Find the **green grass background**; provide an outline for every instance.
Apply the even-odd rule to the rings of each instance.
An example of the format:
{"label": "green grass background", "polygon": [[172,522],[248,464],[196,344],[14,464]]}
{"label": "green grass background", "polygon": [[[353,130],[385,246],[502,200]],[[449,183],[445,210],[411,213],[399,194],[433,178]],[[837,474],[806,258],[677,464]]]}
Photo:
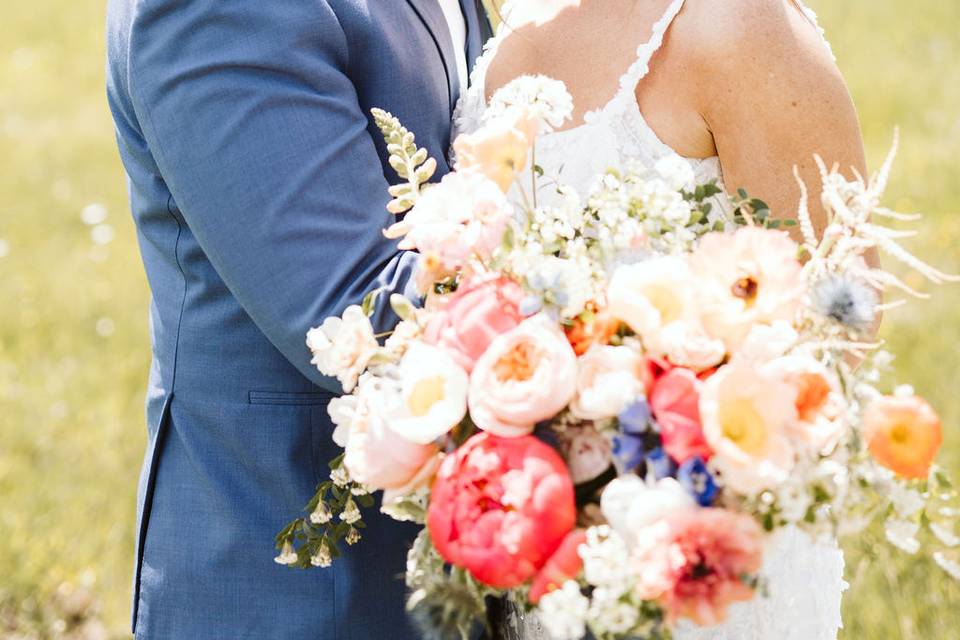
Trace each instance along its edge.
{"label": "green grass background", "polygon": [[[0,422],[0,638],[123,637],[127,625],[136,479],[144,445],[143,395],[148,361],[147,314],[148,294],[138,255],[103,90],[103,3],[99,0],[6,2],[0,20]],[[941,268],[960,273],[960,4],[952,0],[819,0],[811,3],[819,10],[860,110],[871,163],[875,168],[889,147],[895,125],[902,129],[902,147],[888,201],[899,209],[926,212],[922,236],[910,245]],[[845,600],[846,639],[943,639],[960,637],[960,589],[930,564],[885,551],[872,534],[848,543],[850,590]],[[956,374],[960,336],[960,285],[937,290],[934,298],[888,314],[883,333],[897,357],[902,380],[910,381],[942,411],[947,434],[944,462],[960,473],[960,389]],[[106,207],[106,221],[96,230],[80,216],[91,203]]]}

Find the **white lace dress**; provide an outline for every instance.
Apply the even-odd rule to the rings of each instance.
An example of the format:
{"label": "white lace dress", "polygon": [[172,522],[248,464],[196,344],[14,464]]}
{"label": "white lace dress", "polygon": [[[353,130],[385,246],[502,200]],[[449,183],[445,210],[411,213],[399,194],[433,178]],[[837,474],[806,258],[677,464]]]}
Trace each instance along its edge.
{"label": "white lace dress", "polygon": [[[787,529],[770,538],[763,573],[769,584],[769,596],[734,605],[726,623],[706,629],[682,623],[675,636],[675,640],[834,640],[841,625],[841,595],[845,588],[843,556],[834,543],[815,542],[807,535],[795,529]],[[635,96],[635,88],[648,72],[651,59],[661,46],[666,32],[683,7],[684,0],[674,0],[653,28],[650,40],[639,46],[636,61],[621,78],[618,92],[606,105],[586,115],[582,126],[543,135],[537,142],[537,161],[547,174],[585,194],[596,175],[610,168],[623,166],[627,160],[639,161],[651,167],[661,158],[678,154],[660,139],[643,118]],[[485,75],[505,33],[502,29],[488,44],[471,77],[471,86],[462,97],[455,116],[454,133],[471,132],[480,126],[486,106]],[[718,157],[703,159],[684,158],[692,167],[699,183],[716,179],[722,187],[722,174]],[[522,639],[535,640],[549,637],[533,616],[513,620]],[[805,9],[811,21],[817,20],[812,11]]]}

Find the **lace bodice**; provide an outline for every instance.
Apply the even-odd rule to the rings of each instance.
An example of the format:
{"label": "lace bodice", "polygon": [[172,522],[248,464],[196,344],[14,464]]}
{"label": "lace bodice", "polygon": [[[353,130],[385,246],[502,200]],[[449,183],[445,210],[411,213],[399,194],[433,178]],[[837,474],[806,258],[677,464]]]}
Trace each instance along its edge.
{"label": "lace bodice", "polygon": [[[835,544],[816,543],[805,534],[795,529],[786,529],[772,537],[768,544],[763,574],[768,581],[770,595],[732,606],[727,623],[711,628],[698,628],[691,625],[681,626],[675,636],[677,640],[835,640],[841,624],[840,603],[846,584],[843,579],[843,556]],[[639,162],[652,169],[659,160],[670,155],[683,157],[661,140],[645,120],[635,97],[636,87],[648,73],[651,60],[660,47],[671,24],[683,7],[684,0],[673,0],[660,20],[653,26],[651,39],[639,46],[636,61],[622,76],[617,92],[607,104],[585,116],[583,124],[570,129],[544,134],[537,141],[537,162],[547,174],[582,193],[587,191],[595,177],[609,169],[624,166],[628,161]],[[486,73],[505,35],[504,28],[488,43],[471,76],[471,85],[462,97],[455,113],[454,134],[472,132],[480,127],[486,110]],[[515,612],[510,636],[531,640],[547,640],[548,636],[533,616]],[[698,183],[716,179],[722,187],[722,171],[718,157],[704,159],[684,158],[692,167]],[[816,14],[800,5],[815,24]],[[503,10],[508,13],[511,2]]]}

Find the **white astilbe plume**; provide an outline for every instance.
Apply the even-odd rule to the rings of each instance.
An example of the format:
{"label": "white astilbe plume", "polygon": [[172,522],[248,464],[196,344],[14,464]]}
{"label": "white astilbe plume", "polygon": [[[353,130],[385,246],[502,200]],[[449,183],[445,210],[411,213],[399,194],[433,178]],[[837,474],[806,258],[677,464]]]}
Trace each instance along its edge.
{"label": "white astilbe plume", "polygon": [[895,135],[893,146],[884,163],[869,181],[858,174],[855,180],[849,181],[840,174],[836,166],[828,169],[820,157],[816,158],[823,182],[822,203],[826,211],[828,224],[821,240],[817,241],[808,208],[808,191],[797,173],[795,175],[801,188],[801,199],[798,214],[804,246],[812,257],[803,269],[809,282],[816,282],[834,274],[861,281],[879,290],[897,289],[910,296],[924,298],[925,294],[911,287],[890,272],[868,266],[862,257],[866,251],[876,248],[919,273],[932,283],[960,282],[960,276],[945,273],[929,265],[900,245],[897,240],[917,235],[913,230],[891,230],[875,221],[880,218],[902,221],[913,221],[919,219],[918,215],[897,213],[881,206],[880,202],[888,183],[891,169],[898,147],[898,136]]}

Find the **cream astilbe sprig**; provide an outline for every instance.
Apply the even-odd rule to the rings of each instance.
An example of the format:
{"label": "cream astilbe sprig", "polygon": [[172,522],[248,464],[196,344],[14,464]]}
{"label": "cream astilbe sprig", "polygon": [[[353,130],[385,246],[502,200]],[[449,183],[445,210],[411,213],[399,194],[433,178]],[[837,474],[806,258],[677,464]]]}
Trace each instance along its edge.
{"label": "cream astilbe sprig", "polygon": [[398,215],[410,210],[415,204],[421,193],[422,186],[436,173],[437,161],[428,155],[428,151],[416,145],[415,135],[404,127],[397,117],[384,110],[375,107],[371,111],[375,123],[383,135],[386,142],[389,155],[388,161],[391,166],[405,182],[388,188],[390,195],[394,198],[388,205],[387,210]]}
{"label": "cream astilbe sprig", "polygon": [[[879,170],[868,180],[858,174],[854,180],[848,180],[840,174],[837,166],[828,169],[820,157],[816,158],[821,174],[823,189],[821,197],[828,223],[821,240],[816,238],[808,206],[808,191],[797,173],[797,179],[801,189],[801,199],[798,214],[804,249],[811,256],[803,270],[808,282],[814,284],[839,275],[848,281],[862,283],[880,292],[895,289],[914,297],[927,297],[923,293],[908,285],[895,275],[881,268],[869,266],[862,256],[871,249],[882,251],[936,284],[960,281],[960,276],[945,273],[929,265],[900,245],[898,240],[915,236],[915,231],[889,229],[876,221],[881,218],[899,221],[917,221],[920,216],[895,212],[880,205],[888,183],[891,169],[898,147],[898,137],[895,136],[893,147]],[[900,305],[901,300],[885,304],[877,304],[875,310],[879,312]]]}

